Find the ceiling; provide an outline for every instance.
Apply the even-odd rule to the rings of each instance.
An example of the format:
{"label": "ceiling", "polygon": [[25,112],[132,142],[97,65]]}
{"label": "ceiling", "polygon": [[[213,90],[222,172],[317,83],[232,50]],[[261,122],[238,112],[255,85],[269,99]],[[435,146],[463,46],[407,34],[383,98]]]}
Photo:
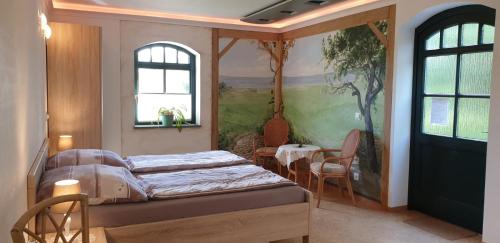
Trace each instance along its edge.
{"label": "ceiling", "polygon": [[[256,26],[258,25],[243,22],[239,20],[244,16],[280,1],[281,0],[52,0],[54,9],[64,9],[108,13],[125,14],[139,16],[159,17],[170,19],[194,21],[222,24],[227,24],[237,26]],[[270,24],[265,25],[265,27],[278,29],[336,12],[368,3],[373,2],[378,0],[346,0],[341,3],[329,5],[320,9],[301,14]]]}

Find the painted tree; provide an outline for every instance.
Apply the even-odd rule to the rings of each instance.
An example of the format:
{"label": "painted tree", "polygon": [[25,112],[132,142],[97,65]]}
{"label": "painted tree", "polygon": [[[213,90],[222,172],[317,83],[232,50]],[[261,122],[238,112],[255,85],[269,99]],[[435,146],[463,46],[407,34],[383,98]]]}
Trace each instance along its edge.
{"label": "painted tree", "polygon": [[[357,99],[358,107],[364,119],[366,134],[365,140],[366,150],[366,158],[372,172],[379,172],[380,168],[380,164],[377,160],[372,115],[372,110],[378,96],[383,90],[384,86],[386,63],[386,51],[384,46],[377,38],[372,31],[367,25],[365,25],[338,31],[338,32],[323,39],[322,48],[322,52],[325,63],[324,67],[326,71],[333,70],[333,79],[328,79],[333,94],[343,94],[349,92]],[[386,22],[380,22],[375,25],[384,33],[388,30]],[[357,76],[354,80],[347,75],[354,74]]]}

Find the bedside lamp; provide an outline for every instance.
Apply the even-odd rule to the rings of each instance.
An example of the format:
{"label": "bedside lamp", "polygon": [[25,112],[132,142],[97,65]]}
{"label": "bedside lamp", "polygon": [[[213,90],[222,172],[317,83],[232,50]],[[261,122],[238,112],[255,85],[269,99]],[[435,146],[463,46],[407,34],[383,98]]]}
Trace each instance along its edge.
{"label": "bedside lamp", "polygon": [[[63,180],[55,182],[53,193],[53,197],[73,194],[77,194],[81,193],[80,184],[78,180],[68,179],[70,180]],[[51,212],[58,214],[74,213],[80,211],[80,206],[78,202],[70,213],[68,211],[71,206],[73,202],[66,202],[64,203],[60,203],[55,205],[51,207]],[[70,229],[71,223],[71,216],[69,216],[64,227],[64,235],[69,236]]]}
{"label": "bedside lamp", "polygon": [[73,147],[73,140],[71,135],[61,135],[59,136],[58,145],[58,151],[60,152],[65,150],[72,149]]}

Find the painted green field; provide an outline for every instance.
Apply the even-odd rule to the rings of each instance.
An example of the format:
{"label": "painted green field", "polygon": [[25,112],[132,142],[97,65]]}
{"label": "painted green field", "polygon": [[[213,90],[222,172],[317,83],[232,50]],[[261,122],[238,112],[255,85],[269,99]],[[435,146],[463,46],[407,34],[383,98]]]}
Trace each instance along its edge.
{"label": "painted green field", "polygon": [[235,88],[223,91],[219,100],[219,145],[221,149],[230,149],[227,147],[234,143],[234,138],[239,135],[251,132],[259,132],[265,122],[272,117],[273,105],[268,103],[272,97],[270,89],[263,89],[259,90],[255,89],[233,89]]}
{"label": "painted green field", "polygon": [[[336,147],[340,146],[344,138],[349,131],[354,128],[365,130],[363,118],[359,120],[355,119],[355,113],[359,111],[355,98],[349,94],[339,95],[329,94],[325,86],[321,85],[315,86],[308,86],[288,88],[285,87],[283,96],[284,98],[284,115],[287,120],[291,122],[294,135],[307,138],[312,142],[320,146],[331,147]],[[377,109],[372,110],[372,117],[374,125],[375,135],[379,137],[383,134],[383,94],[379,94],[376,105]]]}
{"label": "painted green field", "polygon": [[[317,86],[285,87],[284,92],[284,115],[287,120],[291,124],[295,138],[305,138],[313,144],[323,147],[332,148],[336,148],[340,147],[346,135],[351,129],[358,128],[363,131],[365,130],[364,120],[355,118],[356,114],[359,110],[356,98],[347,93],[343,95],[335,95],[328,93],[326,85],[315,85]],[[369,169],[363,158],[360,158],[359,165],[354,165],[352,169],[360,174],[360,181],[353,181],[354,190],[368,197],[379,200],[380,196],[380,172],[373,173]],[[383,94],[380,94],[375,105],[376,109],[372,109],[372,116],[375,133],[376,138],[380,139],[383,134]],[[360,152],[364,147],[364,143],[360,143]],[[381,157],[380,145],[377,152]]]}

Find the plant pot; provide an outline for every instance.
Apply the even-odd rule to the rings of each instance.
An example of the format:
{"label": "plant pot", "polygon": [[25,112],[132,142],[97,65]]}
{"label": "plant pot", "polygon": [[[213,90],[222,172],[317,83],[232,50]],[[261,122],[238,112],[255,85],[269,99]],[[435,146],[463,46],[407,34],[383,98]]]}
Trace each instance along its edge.
{"label": "plant pot", "polygon": [[172,126],[173,122],[173,115],[161,115],[160,118],[162,122],[162,126],[164,127],[168,127]]}

